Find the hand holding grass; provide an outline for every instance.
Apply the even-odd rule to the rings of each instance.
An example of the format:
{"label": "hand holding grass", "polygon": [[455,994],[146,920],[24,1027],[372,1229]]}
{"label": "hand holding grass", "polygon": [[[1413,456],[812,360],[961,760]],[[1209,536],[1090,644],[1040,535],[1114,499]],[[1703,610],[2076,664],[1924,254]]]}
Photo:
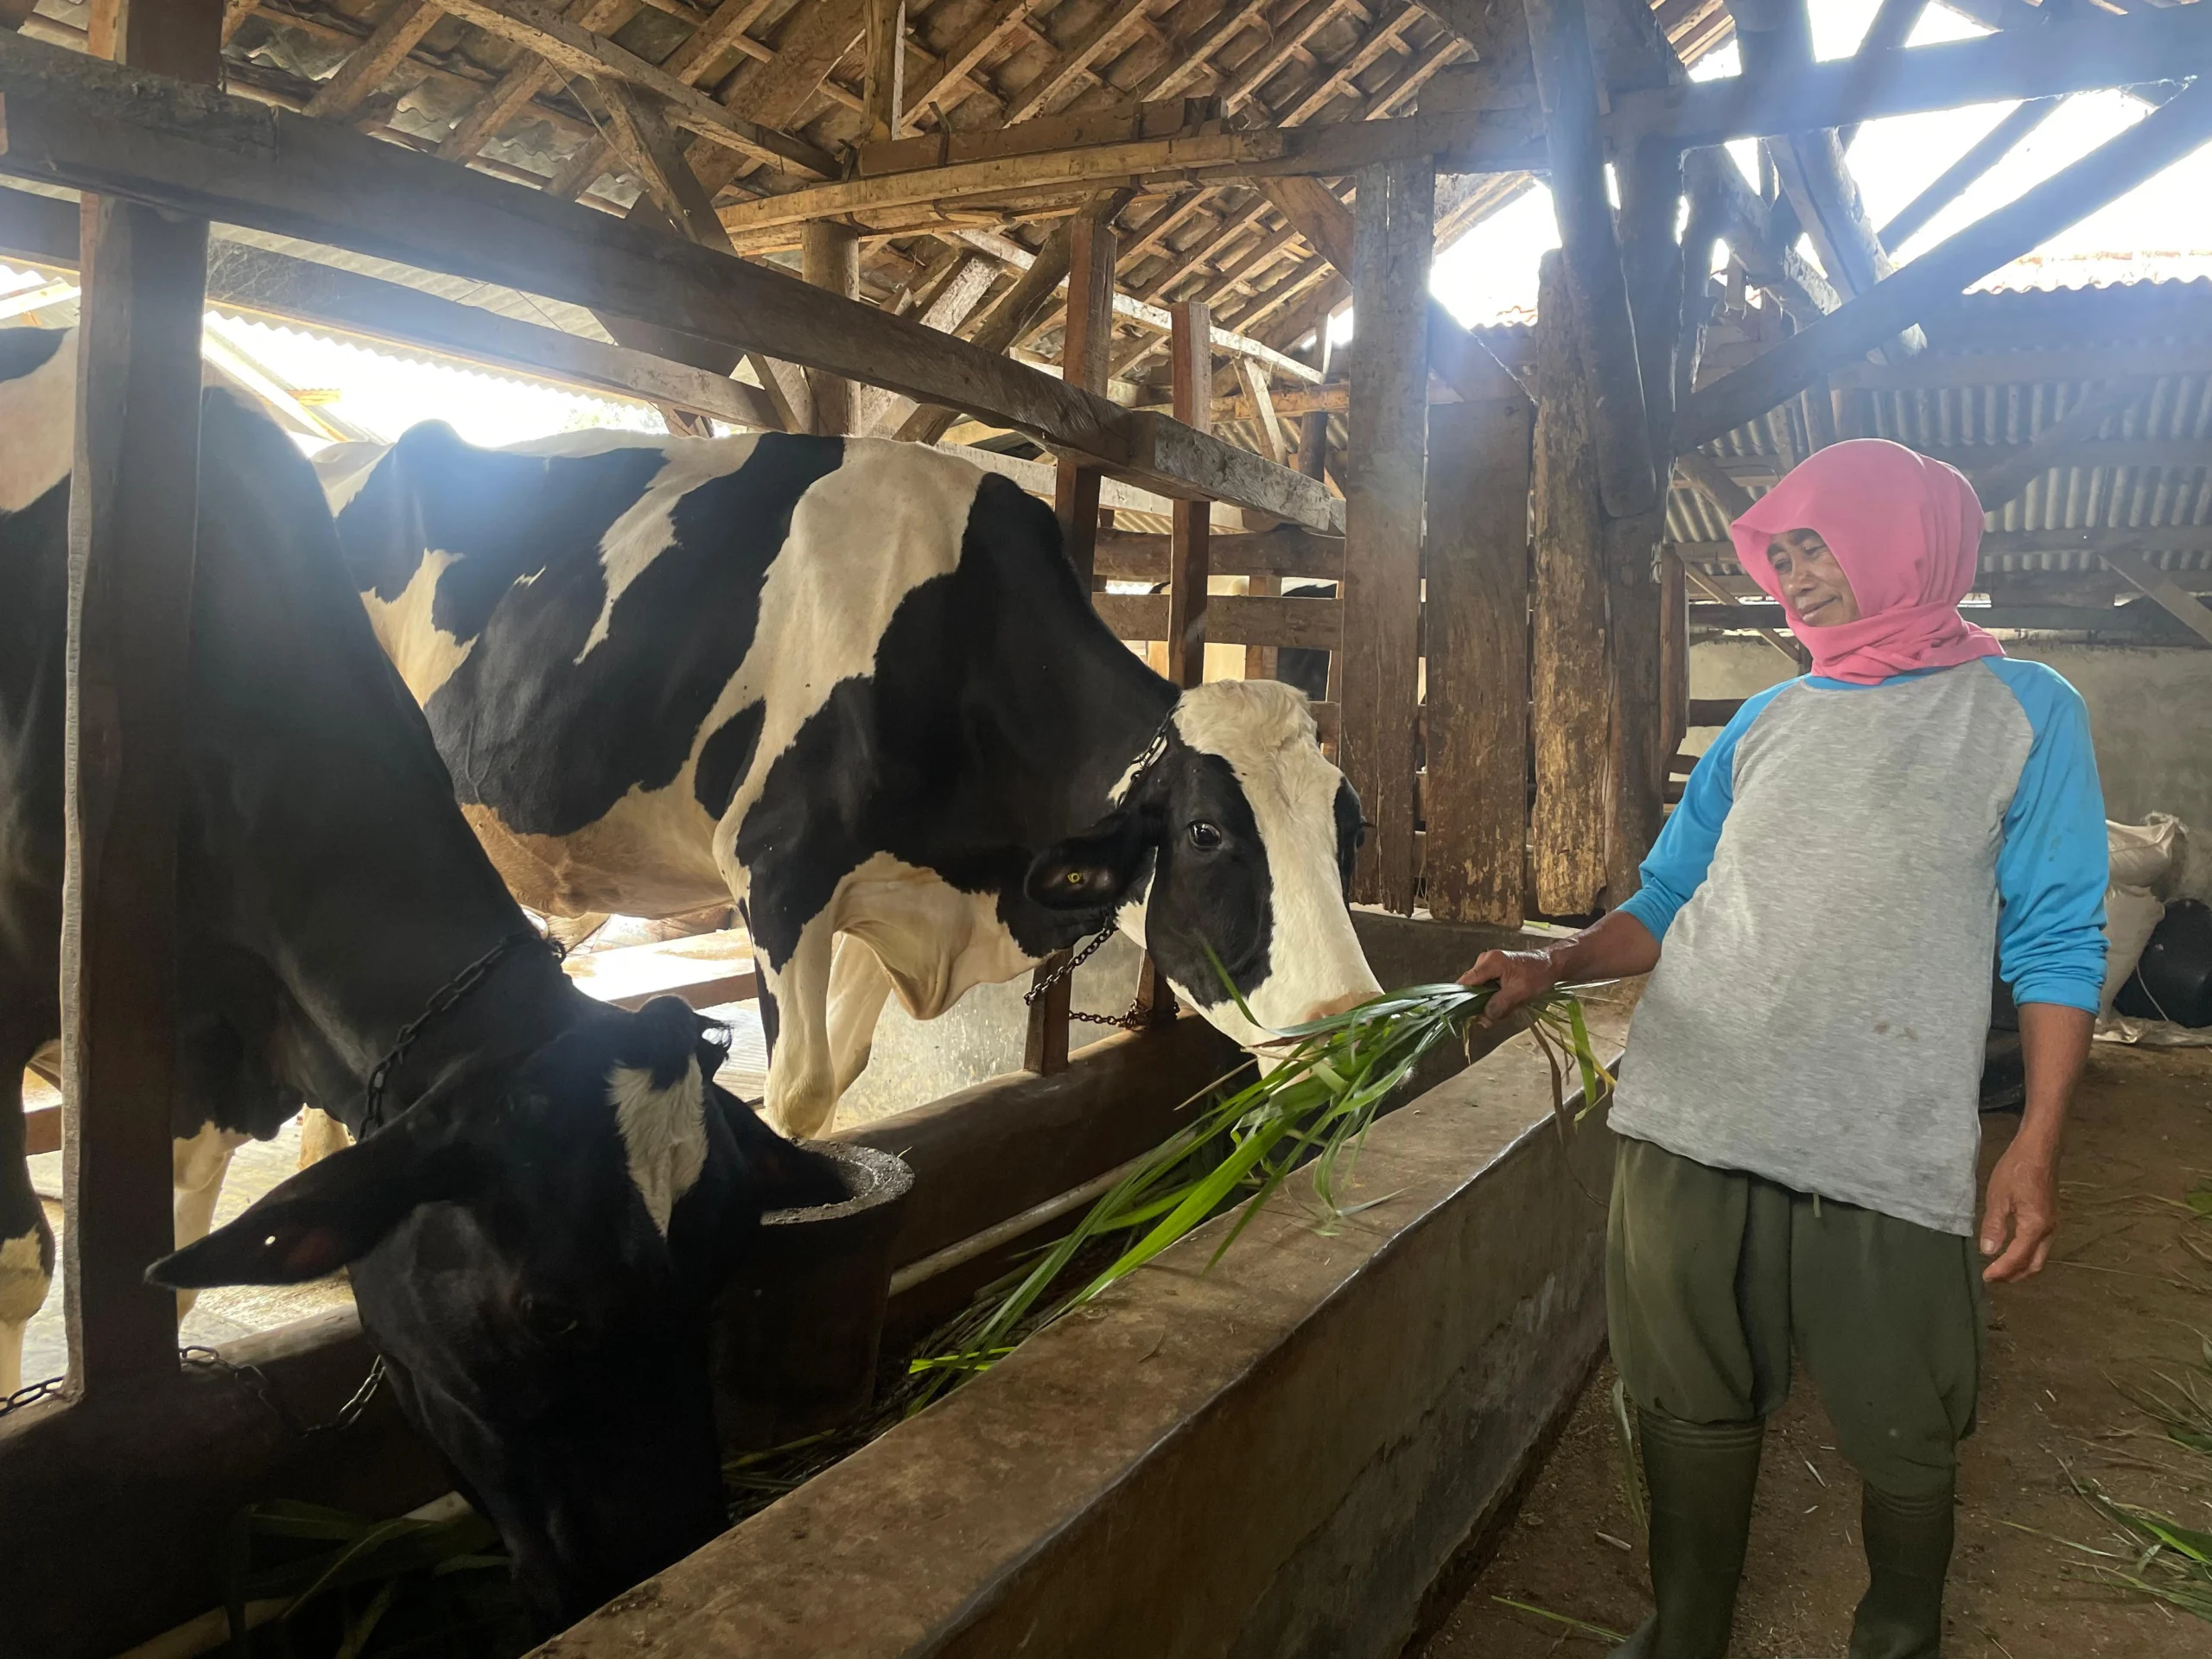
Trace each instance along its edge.
{"label": "hand holding grass", "polygon": [[1483,953],[1458,982],[1469,987],[1496,986],[1491,997],[1477,1016],[1478,1023],[1488,1027],[1524,1005],[1542,999],[1564,982],[1590,983],[1649,973],[1659,959],[1660,944],[1640,921],[1626,912],[1616,911],[1569,939],[1538,950],[1494,950]]}

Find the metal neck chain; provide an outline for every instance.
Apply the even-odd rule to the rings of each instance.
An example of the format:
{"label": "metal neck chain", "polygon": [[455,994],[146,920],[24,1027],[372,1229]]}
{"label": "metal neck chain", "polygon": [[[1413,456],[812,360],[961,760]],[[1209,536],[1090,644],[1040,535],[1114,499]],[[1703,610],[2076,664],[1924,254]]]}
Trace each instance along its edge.
{"label": "metal neck chain", "polygon": [[[1102,930],[1077,951],[1038,981],[1024,996],[1024,1007],[1032,1007],[1090,958],[1118,931],[1118,914],[1111,912]],[[1134,997],[1128,1009],[1120,1016],[1100,1014],[1070,1009],[1069,1020],[1130,1031],[1143,1029],[1149,1022],[1151,1011],[1141,995]],[[1146,773],[1166,752],[1174,710],[1171,709],[1130,769],[1128,785],[1121,798],[1134,793]]]}
{"label": "metal neck chain", "polygon": [[219,1371],[247,1386],[266,1408],[289,1431],[303,1439],[347,1428],[358,1420],[378,1392],[387,1373],[382,1355],[375,1356],[361,1384],[333,1417],[320,1422],[302,1424],[275,1395],[269,1378],[258,1365],[238,1364],[224,1359],[216,1351],[196,1344],[180,1348],[181,1359]]}
{"label": "metal neck chain", "polygon": [[384,1094],[391,1076],[424,1030],[437,1017],[448,1012],[474,991],[509,954],[531,944],[549,950],[557,963],[566,953],[563,946],[531,928],[514,932],[463,969],[432,995],[420,1014],[400,1030],[393,1044],[370,1074],[365,1088],[363,1109],[357,1139],[363,1139],[384,1127]]}
{"label": "metal neck chain", "polygon": [[[179,1348],[180,1361],[217,1370],[245,1384],[282,1424],[292,1433],[303,1438],[344,1429],[356,1421],[378,1394],[387,1373],[382,1356],[375,1357],[360,1386],[332,1418],[317,1423],[302,1423],[276,1395],[268,1377],[259,1366],[230,1363],[214,1350],[200,1344],[188,1344]],[[44,1400],[65,1395],[67,1387],[66,1378],[55,1377],[30,1384],[0,1400],[0,1419]]]}
{"label": "metal neck chain", "polygon": [[[1090,959],[1117,931],[1118,920],[1110,918],[1104,927],[1077,951],[1038,981],[1024,995],[1024,1007],[1033,1006]],[[1071,1020],[1133,1031],[1141,1029],[1147,1023],[1148,1009],[1141,997],[1134,999],[1127,1013],[1118,1016],[1093,1014],[1071,1009],[1068,1017]]]}

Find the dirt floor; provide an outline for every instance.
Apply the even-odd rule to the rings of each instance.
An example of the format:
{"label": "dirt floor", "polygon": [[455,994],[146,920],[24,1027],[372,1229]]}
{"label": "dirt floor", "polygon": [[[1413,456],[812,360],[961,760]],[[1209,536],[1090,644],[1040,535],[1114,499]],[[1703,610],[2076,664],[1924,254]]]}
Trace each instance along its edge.
{"label": "dirt floor", "polygon": [[[2212,1221],[2192,1217],[2185,1195],[2212,1179],[2212,1052],[2131,1050],[2096,1045],[2068,1144],[2063,1228],[2054,1262],[2038,1279],[1993,1294],[1979,1430],[1964,1450],[1961,1522],[1948,1605],[1947,1654],[1963,1659],[2085,1659],[2088,1656],[2212,1656],[2212,1624],[2102,1586],[2086,1570],[2093,1559],[2063,1541],[2133,1557],[2113,1523],[2074,1490],[2074,1477],[2196,1529],[2212,1530],[2212,1459],[2176,1446],[2117,1387],[2194,1373],[2199,1392],[2212,1401],[2202,1340],[2212,1329]],[[1503,1605],[1502,1597],[1613,1632],[1631,1630],[1649,1611],[1645,1567],[1625,1493],[1608,1365],[1594,1377],[1498,1553],[1421,1652],[1421,1659],[1534,1659],[1605,1652],[1611,1643],[1596,1631]],[[1858,1484],[1803,1377],[1769,1431],[1747,1572],[1736,1624],[1735,1659],[1801,1659],[1840,1655],[1864,1579],[1857,1532]],[[1985,1163],[2008,1141],[2017,1118],[1986,1117]]]}

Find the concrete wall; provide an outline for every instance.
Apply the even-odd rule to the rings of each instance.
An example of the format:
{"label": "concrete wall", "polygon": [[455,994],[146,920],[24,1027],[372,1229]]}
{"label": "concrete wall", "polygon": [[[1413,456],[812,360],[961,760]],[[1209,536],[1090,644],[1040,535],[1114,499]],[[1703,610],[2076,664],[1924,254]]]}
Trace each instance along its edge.
{"label": "concrete wall", "polygon": [[[1209,1272],[1224,1217],[981,1377],[540,1649],[564,1659],[1001,1659],[1014,1652],[1083,1659],[1396,1659],[1414,1631],[1428,1588],[1493,1517],[1586,1373],[1602,1337],[1601,1245],[1611,1136],[1594,1118],[1566,1146],[1551,1124],[1548,1071],[1521,1037],[1373,1128],[1350,1197],[1377,1202],[1325,1234],[1294,1195],[1281,1197]],[[1593,1010],[1601,1043],[1618,1036],[1625,1009]]]}
{"label": "concrete wall", "polygon": [[[2088,705],[2108,817],[2137,823],[2153,810],[2174,813],[2192,825],[2212,825],[2212,651],[2194,647],[2137,647],[2008,640],[2007,654],[2048,664],[2076,687]],[[1694,645],[1691,654],[1692,698],[1744,697],[1792,675],[1792,664],[1763,641],[1739,638]],[[1718,730],[1697,729],[1687,747],[1700,753]]]}

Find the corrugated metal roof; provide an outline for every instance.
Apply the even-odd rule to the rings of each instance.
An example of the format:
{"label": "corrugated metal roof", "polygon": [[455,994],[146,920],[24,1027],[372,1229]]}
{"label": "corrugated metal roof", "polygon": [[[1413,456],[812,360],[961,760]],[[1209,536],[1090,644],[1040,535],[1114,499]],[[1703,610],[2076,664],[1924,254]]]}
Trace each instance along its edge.
{"label": "corrugated metal roof", "polygon": [[[2101,381],[2081,373],[2098,347],[2172,348],[2183,371],[2153,376],[2131,406],[2103,423],[2076,463],[2049,469],[1987,516],[1982,574],[2102,571],[2095,552],[2078,546],[2035,545],[2087,531],[2138,531],[2137,550],[2170,571],[2212,571],[2212,359],[2202,347],[2212,339],[2212,279],[2085,289],[2056,287],[1969,297],[1931,335],[1935,362],[1960,358],[1959,380],[1934,386],[1870,391],[1874,434],[1937,455],[1972,474],[2005,458],[2066,416]],[[1801,410],[1796,401],[1706,447],[1756,495],[1810,450]],[[1692,562],[1711,575],[1738,574],[1734,560],[1711,545],[1726,543],[1728,518],[1700,493],[1679,483],[1668,501],[1667,536],[1676,543],[1707,544]],[[2033,378],[2036,350],[2066,355],[2067,374]],[[2006,351],[2001,378],[1989,354]],[[1929,374],[1916,359],[1916,379]]]}

